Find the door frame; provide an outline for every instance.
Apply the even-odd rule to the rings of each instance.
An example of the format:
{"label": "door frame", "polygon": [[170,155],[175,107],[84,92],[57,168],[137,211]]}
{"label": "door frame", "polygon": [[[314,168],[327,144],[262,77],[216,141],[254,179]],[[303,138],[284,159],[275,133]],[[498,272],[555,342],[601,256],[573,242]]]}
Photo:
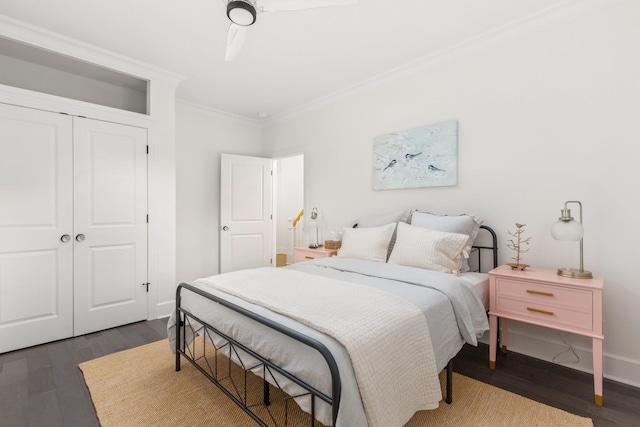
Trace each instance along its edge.
{"label": "door frame", "polygon": [[[277,235],[278,213],[278,203],[281,197],[278,193],[278,173],[274,172],[273,181],[273,200],[272,204],[273,216],[273,244],[272,253],[275,259],[277,255]],[[305,175],[306,165],[304,152],[300,151],[293,152],[289,152],[280,154],[272,157],[273,169],[275,172],[277,168],[277,161],[294,157],[302,157],[303,169],[301,178],[303,182],[302,209],[306,204],[306,194]],[[304,230],[302,227],[301,230],[304,234]],[[295,249],[295,240],[293,249]]]}

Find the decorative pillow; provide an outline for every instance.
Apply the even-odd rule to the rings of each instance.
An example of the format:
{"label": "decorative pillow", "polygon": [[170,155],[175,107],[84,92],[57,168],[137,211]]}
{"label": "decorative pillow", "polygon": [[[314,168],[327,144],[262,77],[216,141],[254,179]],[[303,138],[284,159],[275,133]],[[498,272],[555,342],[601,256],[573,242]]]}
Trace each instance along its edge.
{"label": "decorative pillow", "polygon": [[470,237],[464,234],[444,232],[418,227],[399,222],[398,227],[396,244],[390,257],[388,263],[421,268],[452,274],[459,274],[463,258],[470,247],[469,245]]}
{"label": "decorative pillow", "polygon": [[389,245],[390,240],[396,228],[396,223],[391,223],[381,227],[353,228],[343,228],[342,245],[338,252],[337,256],[355,258],[380,262],[386,262]]}
{"label": "decorative pillow", "polygon": [[[473,245],[479,232],[480,226],[484,221],[475,215],[469,215],[463,214],[454,216],[444,215],[437,215],[425,212],[416,211],[412,215],[410,223],[415,226],[445,232],[464,234],[469,235],[469,246]],[[460,271],[465,272],[470,270],[467,259],[464,258]]]}
{"label": "decorative pillow", "polygon": [[[412,211],[396,211],[382,215],[365,215],[360,217],[357,223],[359,228],[378,227],[392,223],[396,223],[403,222],[408,223]],[[395,229],[389,244],[388,254],[392,253],[396,238],[396,232]]]}

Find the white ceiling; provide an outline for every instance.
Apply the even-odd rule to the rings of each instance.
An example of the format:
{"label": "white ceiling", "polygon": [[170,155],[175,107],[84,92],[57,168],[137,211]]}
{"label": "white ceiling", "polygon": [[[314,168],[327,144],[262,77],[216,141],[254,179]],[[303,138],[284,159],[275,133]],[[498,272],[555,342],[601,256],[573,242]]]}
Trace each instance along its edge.
{"label": "white ceiling", "polygon": [[576,0],[361,0],[353,5],[298,11],[259,14],[255,25],[249,27],[244,48],[233,63],[225,63],[224,58],[228,25],[224,0],[0,0],[0,14],[174,72],[187,78],[177,89],[177,98],[256,121],[260,112],[266,112],[272,117],[413,63],[449,47],[501,28],[522,22],[546,10]]}

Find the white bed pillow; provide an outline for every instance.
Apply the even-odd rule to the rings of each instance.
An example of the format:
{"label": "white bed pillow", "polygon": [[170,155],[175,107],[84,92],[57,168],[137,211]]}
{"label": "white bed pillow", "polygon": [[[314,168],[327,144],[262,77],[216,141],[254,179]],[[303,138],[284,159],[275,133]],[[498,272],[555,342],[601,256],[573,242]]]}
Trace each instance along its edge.
{"label": "white bed pillow", "polygon": [[[483,222],[481,218],[474,215],[460,214],[462,215],[437,215],[426,212],[421,212],[417,211],[412,214],[411,225],[438,231],[454,233],[465,234],[470,237],[469,246],[473,246],[479,231],[480,227]],[[467,259],[464,258],[460,270],[462,272],[466,272],[470,270]]]}
{"label": "white bed pillow", "polygon": [[351,228],[343,228],[342,244],[338,252],[337,256],[382,262],[386,262],[389,245],[390,240],[396,228],[396,222],[381,227]]}
{"label": "white bed pillow", "polygon": [[[372,214],[364,215],[359,218],[357,223],[359,228],[380,227],[392,223],[396,223],[403,222],[408,223],[411,215],[411,211],[404,211],[400,210],[385,214],[379,215]],[[389,244],[388,253],[389,255],[391,253],[395,243],[396,237],[396,233],[395,229]]]}
{"label": "white bed pillow", "polygon": [[470,237],[464,234],[444,232],[418,227],[399,222],[398,227],[396,244],[387,263],[422,268],[452,274],[459,274],[462,262],[469,248]]}

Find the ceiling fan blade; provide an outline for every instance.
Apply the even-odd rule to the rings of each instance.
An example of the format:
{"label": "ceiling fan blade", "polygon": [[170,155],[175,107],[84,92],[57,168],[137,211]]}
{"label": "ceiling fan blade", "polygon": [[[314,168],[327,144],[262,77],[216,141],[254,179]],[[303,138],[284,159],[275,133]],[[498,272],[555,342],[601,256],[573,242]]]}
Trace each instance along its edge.
{"label": "ceiling fan blade", "polygon": [[357,3],[357,0],[256,0],[256,9],[260,12],[289,11],[301,10],[324,7],[346,5]]}
{"label": "ceiling fan blade", "polygon": [[227,41],[225,57],[225,62],[230,62],[234,60],[237,56],[242,48],[246,37],[246,27],[242,26],[232,23],[229,28],[227,35]]}

